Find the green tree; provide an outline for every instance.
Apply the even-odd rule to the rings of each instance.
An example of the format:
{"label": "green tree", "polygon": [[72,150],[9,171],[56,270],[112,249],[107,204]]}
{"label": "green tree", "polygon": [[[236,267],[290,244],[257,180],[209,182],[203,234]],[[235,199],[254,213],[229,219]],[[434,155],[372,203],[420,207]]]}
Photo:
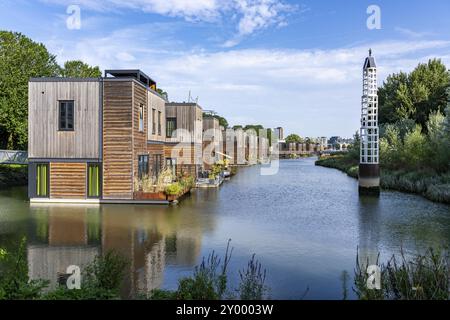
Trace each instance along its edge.
{"label": "green tree", "polygon": [[418,125],[405,136],[404,142],[403,157],[402,161],[406,167],[417,169],[422,168],[426,154],[426,138],[424,134],[422,134],[422,128]]}
{"label": "green tree", "polygon": [[5,31],[0,31],[0,143],[0,147],[11,149],[27,149],[27,139],[28,97],[28,82],[31,77],[46,77],[57,76],[60,70],[54,55],[50,54],[42,43],[37,43],[20,33]]}
{"label": "green tree", "polygon": [[101,70],[98,66],[92,67],[85,63],[79,60],[75,60],[73,61],[69,61],[65,62],[64,66],[61,70],[61,76],[71,78],[97,78],[102,76]]}
{"label": "green tree", "polygon": [[450,84],[450,73],[445,65],[438,59],[431,59],[428,63],[420,64],[409,74],[401,73],[390,75],[379,89],[380,115],[380,124],[395,123],[403,119],[412,119],[416,123],[422,126],[425,131],[427,130],[426,124],[431,113],[435,111],[443,112],[447,102],[448,96],[446,90]]}
{"label": "green tree", "polygon": [[286,143],[300,143],[302,142],[302,138],[298,135],[296,134],[292,134],[288,136],[287,136],[285,140],[286,140]]}

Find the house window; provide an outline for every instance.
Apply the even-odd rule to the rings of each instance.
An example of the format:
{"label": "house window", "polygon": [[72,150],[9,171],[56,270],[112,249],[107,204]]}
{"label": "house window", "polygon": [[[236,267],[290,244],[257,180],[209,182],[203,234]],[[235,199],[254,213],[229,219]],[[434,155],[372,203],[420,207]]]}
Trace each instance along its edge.
{"label": "house window", "polygon": [[158,112],[158,135],[161,135],[162,134],[161,125],[161,121],[162,123],[161,118],[162,114],[159,110]]}
{"label": "house window", "polygon": [[152,134],[155,135],[156,133],[156,109],[152,109]]}
{"label": "house window", "polygon": [[88,164],[88,179],[87,183],[88,187],[88,197],[91,198],[99,198],[100,196],[101,185],[100,164]]}
{"label": "house window", "polygon": [[170,170],[171,170],[173,176],[175,177],[176,175],[176,159],[172,158],[166,158],[166,168]]}
{"label": "house window", "polygon": [[167,138],[172,138],[174,134],[174,132],[177,128],[177,122],[176,118],[167,118],[166,125],[166,134]]}
{"label": "house window", "polygon": [[157,176],[158,178],[161,170],[162,156],[163,155],[154,155],[153,158],[153,169],[152,167],[153,176],[157,178]]}
{"label": "house window", "polygon": [[73,131],[74,129],[74,101],[59,101],[59,130],[62,131]]}
{"label": "house window", "polygon": [[148,176],[149,170],[149,156],[147,155],[140,155],[138,158],[138,175],[139,179],[141,179],[145,176]]}
{"label": "house window", "polygon": [[139,131],[142,132],[144,131],[144,106],[145,105],[141,104],[139,110]]}
{"label": "house window", "polygon": [[44,198],[49,197],[49,164],[37,164],[36,169],[36,196],[39,197]]}

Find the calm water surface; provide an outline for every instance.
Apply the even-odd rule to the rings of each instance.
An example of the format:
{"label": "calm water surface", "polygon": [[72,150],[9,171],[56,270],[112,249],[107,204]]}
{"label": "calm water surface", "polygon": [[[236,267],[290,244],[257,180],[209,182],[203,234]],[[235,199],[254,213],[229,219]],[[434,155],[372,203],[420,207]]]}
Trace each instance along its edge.
{"label": "calm water surface", "polygon": [[[294,299],[302,297],[308,287],[307,299],[342,299],[342,285],[341,276],[344,270],[353,275],[357,246],[362,256],[373,260],[379,251],[383,260],[403,247],[407,253],[423,252],[428,246],[450,245],[450,206],[430,202],[418,196],[384,191],[379,199],[359,197],[357,181],[336,170],[314,166],[314,159],[281,161],[280,172],[274,176],[261,176],[259,166],[240,169],[238,175],[217,190],[197,190],[178,206],[114,205],[91,206],[69,205],[30,205],[27,201],[25,187],[0,191],[0,246],[8,246],[26,235],[29,270],[31,277],[49,279],[55,286],[59,272],[63,273],[69,265],[86,265],[97,255],[112,249],[119,251],[131,261],[122,293],[129,297],[137,292],[156,288],[175,289],[179,278],[192,273],[193,267],[213,250],[223,255],[228,239],[232,239],[234,250],[230,266],[232,286],[237,285],[238,270],[245,267],[254,252],[268,272],[267,284],[270,288],[270,297],[277,299]],[[349,279],[349,295],[354,298],[351,288],[353,282]]]}

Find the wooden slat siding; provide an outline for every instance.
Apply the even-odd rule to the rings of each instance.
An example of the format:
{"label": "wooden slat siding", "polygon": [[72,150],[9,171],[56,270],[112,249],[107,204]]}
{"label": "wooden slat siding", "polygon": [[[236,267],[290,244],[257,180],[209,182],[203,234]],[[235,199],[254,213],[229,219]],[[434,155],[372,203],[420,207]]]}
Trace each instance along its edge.
{"label": "wooden slat siding", "polygon": [[193,139],[195,143],[202,143],[203,119],[202,120],[203,114],[202,108],[197,105],[189,104],[184,105],[182,104],[172,104],[168,103],[166,106],[166,117],[171,117],[177,119],[177,129],[183,129],[188,131],[191,136],[180,136],[180,135],[176,138],[167,138],[166,141],[169,142],[187,142]]}
{"label": "wooden slat siding", "polygon": [[105,81],[103,93],[104,102],[103,109],[103,199],[122,199],[124,200],[133,199],[133,146],[132,142],[133,132],[133,114],[132,110],[133,92],[133,81]]}
{"label": "wooden slat siding", "polygon": [[[148,112],[147,94],[147,90],[142,86],[133,82],[133,176],[135,180],[138,176],[138,156],[141,155],[148,154],[147,147],[147,135],[148,121],[146,120]],[[140,132],[139,129],[139,121],[140,107],[141,103],[144,107],[144,131]]]}
{"label": "wooden slat siding", "polygon": [[56,163],[52,162],[50,165],[50,198],[57,199],[86,199],[86,163]]}
{"label": "wooden slat siding", "polygon": [[[95,159],[99,158],[100,138],[99,125],[100,83],[96,81],[85,81],[71,82],[67,81],[43,82],[29,82],[29,112],[28,116],[29,128],[29,145],[28,150],[30,158],[67,158],[78,159],[82,158]],[[75,131],[59,132],[59,100],[74,100],[74,113]]]}

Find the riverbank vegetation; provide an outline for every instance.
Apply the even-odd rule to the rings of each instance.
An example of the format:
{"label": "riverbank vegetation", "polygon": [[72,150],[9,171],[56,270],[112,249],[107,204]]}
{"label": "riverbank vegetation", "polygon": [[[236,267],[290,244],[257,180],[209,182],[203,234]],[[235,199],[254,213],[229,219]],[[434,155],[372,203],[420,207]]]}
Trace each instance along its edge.
{"label": "riverbank vegetation", "polygon": [[[384,188],[420,194],[433,201],[450,203],[450,73],[439,60],[431,60],[426,64],[421,64],[410,74],[403,73],[391,75],[380,89],[380,146],[381,186]],[[341,170],[353,177],[358,177],[358,172],[360,140],[358,135],[355,135],[355,142],[348,153],[320,159],[316,164]]]}
{"label": "riverbank vegetation", "polygon": [[355,284],[354,290],[358,299],[363,300],[450,300],[450,272],[449,255],[447,250],[441,249],[438,250],[428,249],[424,255],[416,255],[407,259],[403,250],[399,256],[394,256],[386,263],[381,264],[378,260],[376,264],[380,273],[380,289],[376,290],[368,288],[368,284],[369,277],[367,270],[368,261],[360,261],[357,255],[354,284]]}
{"label": "riverbank vegetation", "polygon": [[[192,275],[179,279],[177,290],[154,290],[148,293],[141,293],[134,297],[122,297],[121,290],[130,263],[124,257],[112,251],[96,257],[93,261],[83,268],[81,275],[80,289],[69,290],[64,282],[51,286],[49,280],[29,278],[28,265],[26,250],[26,239],[22,239],[17,246],[11,245],[6,249],[0,247],[0,300],[115,300],[124,298],[158,300],[260,300],[269,298],[270,289],[266,284],[267,272],[253,254],[245,268],[238,271],[239,279],[236,287],[231,287],[229,266],[233,251],[229,242],[222,260],[214,251],[196,267]],[[367,271],[367,263],[357,253],[353,290],[359,300],[448,300],[450,291],[450,267],[448,249],[429,249],[422,255],[406,256],[402,250],[399,256],[394,255],[385,263],[375,262],[380,272],[380,290],[369,289],[367,285],[369,278]],[[345,300],[348,296],[348,273],[344,272],[341,276],[343,283],[343,296]],[[307,298],[308,288],[301,298]]]}

